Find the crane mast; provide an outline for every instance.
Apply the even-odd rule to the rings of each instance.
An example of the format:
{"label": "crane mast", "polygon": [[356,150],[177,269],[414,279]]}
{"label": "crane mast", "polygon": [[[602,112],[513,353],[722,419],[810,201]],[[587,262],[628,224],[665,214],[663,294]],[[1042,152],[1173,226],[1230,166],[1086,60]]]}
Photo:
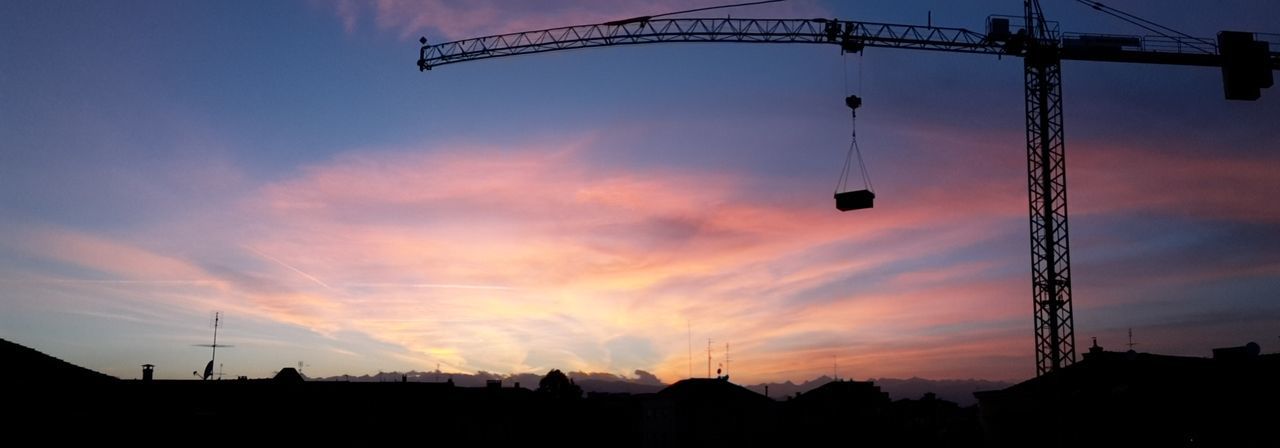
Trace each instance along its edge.
{"label": "crane mast", "polygon": [[1032,260],[1032,279],[1037,376],[1070,364],[1075,360],[1075,343],[1072,312],[1066,182],[1061,84],[1061,60],[1058,42],[1046,22],[1037,2],[1025,1],[1026,51],[1023,58],[1024,64],[1026,127],[1030,216],[1030,241]]}
{"label": "crane mast", "polygon": [[[1216,46],[1211,40],[1184,36],[1133,36],[1061,33],[1054,22],[1047,21],[1037,0],[1024,0],[1023,17],[988,17],[986,34],[957,28],[828,19],[689,18],[657,19],[648,16],[602,23],[495,35],[430,45],[422,38],[418,66],[420,71],[456,63],[527,54],[596,47],[675,42],[805,44],[838,44],[843,52],[860,52],[866,47],[896,48],[1019,57],[1023,58],[1028,169],[1030,238],[1037,377],[1074,363],[1076,356],[1073,326],[1061,69],[1062,60],[1071,60],[1218,67],[1222,68],[1227,99],[1257,100],[1260,89],[1272,87],[1272,70],[1280,70],[1280,52],[1270,51],[1269,44],[1250,33],[1225,31],[1219,34]],[[1022,28],[1012,32],[1018,18]]]}

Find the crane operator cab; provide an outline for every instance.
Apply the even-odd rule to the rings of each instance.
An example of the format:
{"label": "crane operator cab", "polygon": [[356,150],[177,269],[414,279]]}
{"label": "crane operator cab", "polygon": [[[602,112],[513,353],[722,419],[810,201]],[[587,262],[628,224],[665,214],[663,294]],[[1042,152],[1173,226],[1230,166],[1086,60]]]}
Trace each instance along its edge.
{"label": "crane operator cab", "polygon": [[[851,135],[851,142],[841,174],[834,197],[836,201],[836,207],[840,212],[872,208],[875,196],[856,139],[856,128]],[[848,190],[848,180],[852,173],[855,158],[864,183],[864,188],[859,190]],[[849,95],[845,100],[846,105],[851,109],[851,116],[856,122],[856,109],[862,105],[862,99],[856,95]]]}

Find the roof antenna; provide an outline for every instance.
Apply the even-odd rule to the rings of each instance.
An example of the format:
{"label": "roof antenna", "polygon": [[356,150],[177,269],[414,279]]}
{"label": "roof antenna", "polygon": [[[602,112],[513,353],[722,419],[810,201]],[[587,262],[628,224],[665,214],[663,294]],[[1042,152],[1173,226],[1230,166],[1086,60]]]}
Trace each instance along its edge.
{"label": "roof antenna", "polygon": [[711,356],[712,350],[712,339],[708,337],[707,344],[707,378],[711,378],[711,370],[712,354]]}
{"label": "roof antenna", "polygon": [[[219,347],[229,348],[235,346],[222,344],[217,344],[217,331],[221,324],[220,317],[220,312],[215,312],[212,325],[214,330],[212,344],[196,344],[193,346],[204,347],[209,347],[212,349],[211,360],[207,363],[202,376],[194,371],[195,376],[201,376],[202,380],[208,380],[212,378],[214,374],[213,368],[216,357],[216,349]],[[221,364],[218,369],[221,371]],[[221,375],[219,371],[219,380]]]}
{"label": "roof antenna", "polygon": [[727,380],[729,373],[729,366],[730,362],[729,351],[729,344],[730,343],[726,342],[726,346],[724,358],[724,376]]}

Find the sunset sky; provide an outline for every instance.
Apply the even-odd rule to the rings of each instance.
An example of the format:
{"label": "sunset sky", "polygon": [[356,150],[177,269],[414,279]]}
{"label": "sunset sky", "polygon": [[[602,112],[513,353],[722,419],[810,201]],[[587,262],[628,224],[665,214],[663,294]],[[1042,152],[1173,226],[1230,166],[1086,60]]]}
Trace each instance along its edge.
{"label": "sunset sky", "polygon": [[[421,73],[416,68],[419,35],[435,43],[496,33],[597,22],[723,3],[714,1],[451,0],[315,1],[19,1],[0,4],[0,336],[79,365],[129,379],[151,362],[161,378],[189,378],[208,361],[212,312],[225,313],[218,358],[226,374],[260,377],[303,361],[310,376],[439,369],[448,372],[544,373],[553,368],[633,376],[638,368],[669,382],[705,374],[708,338],[718,365],[728,342],[734,382],[799,381],[830,373],[837,358],[841,376],[1024,379],[1034,375],[1022,67],[1020,58],[870,48],[860,57],[826,45],[667,44],[569,51],[456,64]],[[1218,69],[1066,61],[1064,91],[1076,334],[1080,351],[1095,337],[1108,349],[1123,350],[1131,327],[1139,351],[1208,357],[1210,348],[1257,342],[1269,353],[1280,345],[1280,88],[1267,89],[1259,102],[1225,101]],[[989,14],[1021,14],[1021,1],[934,1],[790,2],[703,15],[922,23],[982,30]],[[1210,37],[1222,29],[1280,32],[1280,2],[1242,1],[1116,1],[1108,4],[1191,34]],[[875,209],[840,214],[831,197],[849,142],[848,93],[864,97],[856,131],[878,196]],[[1070,1],[1048,0],[1045,12],[1069,31],[1142,34],[1141,30]]]}

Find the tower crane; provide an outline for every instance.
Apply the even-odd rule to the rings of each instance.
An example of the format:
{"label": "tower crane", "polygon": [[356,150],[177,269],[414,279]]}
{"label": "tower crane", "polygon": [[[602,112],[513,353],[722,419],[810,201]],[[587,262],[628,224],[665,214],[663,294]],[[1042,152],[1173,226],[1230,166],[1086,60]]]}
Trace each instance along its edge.
{"label": "tower crane", "polygon": [[1252,101],[1273,84],[1273,70],[1280,70],[1280,54],[1256,33],[1222,30],[1215,39],[1193,37],[1094,1],[1075,0],[1147,30],[1157,35],[1127,35],[1060,32],[1057,23],[1046,20],[1038,0],[1024,0],[1022,17],[989,16],[985,34],[962,28],[882,23],[834,19],[664,18],[645,16],[601,23],[478,37],[431,45],[423,37],[417,66],[421,72],[445,65],[510,56],[595,47],[678,42],[835,44],[845,53],[861,52],[865,47],[893,48],[1017,57],[1023,60],[1024,76],[1032,281],[1037,376],[1073,364],[1076,356],[1072,311],[1072,289],[1068,232],[1061,62],[1065,60],[1212,67],[1221,67],[1225,99]]}

